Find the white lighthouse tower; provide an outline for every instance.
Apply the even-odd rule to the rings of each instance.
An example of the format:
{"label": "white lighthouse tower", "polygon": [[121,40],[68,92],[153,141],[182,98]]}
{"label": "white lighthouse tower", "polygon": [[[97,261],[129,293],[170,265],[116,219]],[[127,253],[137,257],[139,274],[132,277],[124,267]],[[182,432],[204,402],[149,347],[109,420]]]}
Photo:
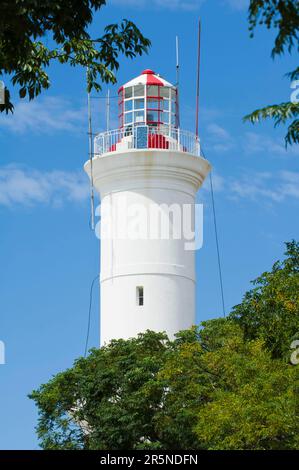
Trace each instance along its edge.
{"label": "white lighthouse tower", "polygon": [[[210,170],[210,163],[200,156],[199,140],[192,133],[179,129],[177,88],[150,70],[144,70],[141,75],[122,86],[119,90],[119,129],[98,134],[95,138],[93,159],[85,163],[85,169],[100,194],[102,211],[101,230],[100,307],[100,327],[101,345],[113,339],[133,337],[146,330],[165,331],[171,337],[180,330],[191,327],[195,322],[195,251],[189,247],[185,236],[179,234],[177,228],[183,228],[183,214],[190,214],[194,218],[195,195]],[[165,231],[165,222],[168,222],[169,232]]]}

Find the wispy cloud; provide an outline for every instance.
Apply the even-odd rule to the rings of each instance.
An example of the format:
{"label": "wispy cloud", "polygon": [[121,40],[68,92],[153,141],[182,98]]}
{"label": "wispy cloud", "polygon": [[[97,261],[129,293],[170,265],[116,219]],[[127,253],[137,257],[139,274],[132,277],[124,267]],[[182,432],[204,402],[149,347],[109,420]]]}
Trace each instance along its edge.
{"label": "wispy cloud", "polygon": [[[75,171],[63,171],[59,170],[44,171],[22,167],[18,165],[7,165],[0,168],[0,205],[8,207],[17,206],[34,206],[38,204],[49,205],[53,207],[60,206],[67,202],[80,203],[86,200],[89,194],[88,178],[81,170]],[[288,199],[299,199],[299,172],[282,170],[275,172],[247,172],[237,177],[225,177],[217,173],[213,173],[213,186],[215,192],[224,194],[224,196],[232,200],[245,200],[261,204],[263,202],[280,203]],[[207,179],[202,189],[209,192],[209,183]]]}
{"label": "wispy cloud", "polygon": [[146,0],[111,0],[110,4],[118,5],[127,7],[130,6],[137,8],[153,8],[153,7],[171,10],[178,10],[193,11],[199,9],[201,5],[205,0],[150,0],[152,1]]}
{"label": "wispy cloud", "polygon": [[237,134],[233,134],[218,122],[224,121],[224,117],[215,109],[205,113],[204,124],[204,137],[202,140],[202,145],[210,152],[222,153],[237,149],[242,155],[251,156],[262,154],[263,155],[267,154],[276,157],[299,156],[299,145],[288,146],[286,149],[283,135],[268,135],[264,133],[252,131],[244,131]]}
{"label": "wispy cloud", "polygon": [[41,97],[29,102],[21,101],[17,103],[13,114],[5,115],[0,113],[0,129],[6,129],[12,132],[21,134],[27,132],[44,133],[49,134],[62,131],[75,132],[79,130],[83,130],[84,121],[86,118],[86,109],[81,107],[76,107],[66,99],[58,97]]}
{"label": "wispy cloud", "polygon": [[229,185],[230,196],[232,196],[235,198],[241,198],[261,203],[263,200],[275,202],[280,202],[283,198],[281,193],[275,185],[273,180],[276,180],[276,178],[270,174],[266,173],[254,173],[254,174],[242,176],[239,180],[232,180]]}
{"label": "wispy cloud", "polygon": [[82,171],[72,172],[56,170],[45,172],[38,170],[28,168],[24,168],[17,165],[7,165],[0,168],[0,205],[5,206],[21,205],[28,206],[39,204],[49,204],[53,206],[61,205],[64,202],[83,202],[88,196],[89,191],[88,184],[88,178]]}
{"label": "wispy cloud", "polygon": [[234,10],[240,11],[245,10],[247,9],[249,4],[249,0],[224,0],[226,4],[227,4]]}
{"label": "wispy cloud", "polygon": [[280,174],[281,178],[280,189],[282,193],[283,197],[285,197],[289,196],[299,198],[299,172],[283,171]]}
{"label": "wispy cloud", "polygon": [[284,141],[282,137],[273,138],[268,136],[264,134],[260,134],[253,132],[246,132],[242,138],[242,145],[244,152],[248,154],[269,153],[279,156],[284,156],[287,154],[291,155],[292,154],[298,155],[299,149],[296,145],[287,149],[284,144]]}
{"label": "wispy cloud", "polygon": [[222,183],[214,186],[214,191],[225,191],[226,196],[231,199],[238,200],[243,199],[261,204],[264,202],[279,203],[289,199],[299,199],[299,172],[289,171],[279,171],[275,172],[247,172],[238,178],[227,178],[225,186],[223,183],[223,179],[219,174],[217,177]]}
{"label": "wispy cloud", "polygon": [[216,123],[212,123],[207,125],[207,140],[206,140],[208,148],[216,152],[226,152],[232,149],[235,145],[234,140],[228,131]]}
{"label": "wispy cloud", "polygon": [[[200,120],[206,122],[204,123],[209,123],[213,122],[221,117],[223,117],[223,110],[222,110],[218,108],[209,106],[210,107],[202,107],[200,113]],[[189,112],[192,116],[194,119],[194,110],[192,107],[189,111]]]}
{"label": "wispy cloud", "polygon": [[[206,0],[142,0],[110,0],[110,4],[122,6],[126,7],[130,6],[136,8],[148,8],[153,9],[153,7],[158,8],[172,10],[180,10],[191,11],[198,10],[201,6]],[[238,11],[246,10],[248,8],[249,0],[218,0],[218,1],[228,5],[232,9]]]}

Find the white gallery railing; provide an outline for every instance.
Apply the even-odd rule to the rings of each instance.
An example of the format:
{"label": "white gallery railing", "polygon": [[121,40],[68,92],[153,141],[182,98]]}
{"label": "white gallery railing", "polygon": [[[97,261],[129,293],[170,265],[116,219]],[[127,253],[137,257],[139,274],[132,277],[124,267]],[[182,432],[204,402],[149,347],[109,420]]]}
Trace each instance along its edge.
{"label": "white gallery railing", "polygon": [[112,130],[97,134],[94,139],[94,155],[102,155],[106,153],[118,151],[125,151],[131,149],[159,149],[186,152],[196,156],[203,156],[201,152],[199,139],[191,132],[175,128],[170,128],[167,126],[156,127],[144,125],[139,125],[131,126],[121,129]]}

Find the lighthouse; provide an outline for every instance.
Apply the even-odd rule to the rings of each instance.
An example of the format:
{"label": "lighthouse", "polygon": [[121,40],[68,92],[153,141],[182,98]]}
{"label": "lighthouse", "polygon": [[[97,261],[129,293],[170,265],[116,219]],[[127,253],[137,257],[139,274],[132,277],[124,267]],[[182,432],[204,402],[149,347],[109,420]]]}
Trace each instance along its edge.
{"label": "lighthouse", "polygon": [[198,228],[195,223],[195,197],[210,169],[210,163],[201,156],[199,138],[192,133],[179,127],[178,92],[176,87],[148,68],[139,75],[118,89],[118,129],[106,131],[95,136],[93,158],[85,163],[84,167],[100,197],[100,284],[100,340],[101,346],[113,339],[137,337],[138,333],[148,330],[164,331],[171,337],[180,330],[186,329],[195,324],[196,304],[195,249],[186,234],[185,225],[192,221],[194,234]]}

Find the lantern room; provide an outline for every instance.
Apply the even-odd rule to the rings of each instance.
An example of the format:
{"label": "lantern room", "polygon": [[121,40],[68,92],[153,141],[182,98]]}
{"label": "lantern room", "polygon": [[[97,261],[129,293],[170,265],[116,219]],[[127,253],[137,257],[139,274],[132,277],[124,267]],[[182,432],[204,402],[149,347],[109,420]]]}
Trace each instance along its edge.
{"label": "lantern room", "polygon": [[200,145],[198,136],[188,131],[182,130],[180,126],[178,100],[178,91],[176,87],[151,70],[146,68],[138,77],[131,80],[118,89],[118,117],[119,123],[118,128],[97,134],[94,140],[94,155],[102,155],[113,152],[124,152],[128,150],[139,150],[152,149],[185,152],[200,156]]}
{"label": "lantern room", "polygon": [[119,99],[118,103],[119,107],[119,129],[130,129],[134,126],[143,124],[152,127],[167,129],[178,127],[178,109],[177,88],[149,69],[146,69],[136,78],[128,82],[119,89],[118,93]]}

